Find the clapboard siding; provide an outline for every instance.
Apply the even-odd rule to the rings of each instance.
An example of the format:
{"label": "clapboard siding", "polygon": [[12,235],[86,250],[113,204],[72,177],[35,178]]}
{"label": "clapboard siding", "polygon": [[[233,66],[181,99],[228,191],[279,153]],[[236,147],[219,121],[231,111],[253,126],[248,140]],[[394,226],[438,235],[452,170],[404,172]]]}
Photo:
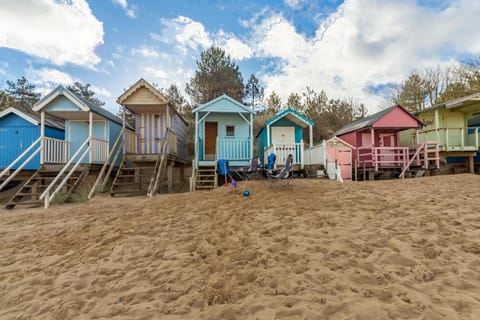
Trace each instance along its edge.
{"label": "clapboard siding", "polygon": [[125,104],[129,104],[134,105],[138,104],[139,105],[149,104],[154,105],[159,103],[158,97],[157,97],[148,89],[144,87],[143,87],[136,89],[135,93],[130,96],[126,99]]}

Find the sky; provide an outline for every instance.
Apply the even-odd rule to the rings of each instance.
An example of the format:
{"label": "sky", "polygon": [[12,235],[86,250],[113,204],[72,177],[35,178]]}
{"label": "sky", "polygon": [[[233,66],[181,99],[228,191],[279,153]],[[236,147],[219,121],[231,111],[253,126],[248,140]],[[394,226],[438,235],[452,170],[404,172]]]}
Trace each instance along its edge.
{"label": "sky", "polygon": [[100,100],[105,101],[108,110],[116,113],[119,107],[114,101],[131,85],[141,77],[163,89],[175,83],[182,91],[194,73],[201,51],[213,45],[222,47],[239,67],[245,81],[254,73],[268,94],[274,90],[284,101],[291,92],[302,93],[307,86],[317,91],[324,90],[329,98],[353,98],[356,103],[364,103],[371,113],[387,106],[385,89],[404,80],[413,70],[457,63],[467,57],[480,56],[480,29],[476,24],[480,11],[480,1],[466,0],[272,0],[257,1],[237,0],[178,0],[174,1],[108,0],[0,0],[0,88],[6,88],[6,81],[24,76],[35,85],[43,96],[59,84],[67,85],[77,81],[90,84]]}

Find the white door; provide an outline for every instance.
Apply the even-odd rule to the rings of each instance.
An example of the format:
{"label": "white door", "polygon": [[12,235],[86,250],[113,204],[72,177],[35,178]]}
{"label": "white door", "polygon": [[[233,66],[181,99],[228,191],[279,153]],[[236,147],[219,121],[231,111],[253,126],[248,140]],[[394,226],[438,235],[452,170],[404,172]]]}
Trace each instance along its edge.
{"label": "white door", "polygon": [[294,144],[295,142],[295,136],[294,127],[271,127],[272,131],[272,142],[275,144]]}
{"label": "white door", "polygon": [[299,159],[297,159],[297,155],[295,143],[295,127],[271,127],[272,131],[272,141],[275,146],[275,153],[277,157],[276,161],[278,165],[279,164],[285,164],[288,154],[292,154],[294,158],[294,164],[299,162]]}

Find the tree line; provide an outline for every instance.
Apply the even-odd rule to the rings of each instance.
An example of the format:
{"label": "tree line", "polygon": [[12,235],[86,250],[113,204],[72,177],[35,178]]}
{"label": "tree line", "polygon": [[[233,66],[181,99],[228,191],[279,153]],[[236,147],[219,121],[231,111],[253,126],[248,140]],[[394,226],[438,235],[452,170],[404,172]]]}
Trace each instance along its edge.
{"label": "tree line", "polygon": [[480,60],[477,58],[471,58],[458,64],[453,64],[445,66],[430,67],[422,69],[415,69],[398,85],[393,86],[387,96],[390,102],[401,105],[413,112],[422,110],[429,107],[457,98],[480,92]]}

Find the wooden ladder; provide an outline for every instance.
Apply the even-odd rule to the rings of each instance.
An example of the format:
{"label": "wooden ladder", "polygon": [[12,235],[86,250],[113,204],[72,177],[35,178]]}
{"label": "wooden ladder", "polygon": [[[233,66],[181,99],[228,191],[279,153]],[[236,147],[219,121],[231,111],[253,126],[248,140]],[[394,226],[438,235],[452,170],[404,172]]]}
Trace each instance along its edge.
{"label": "wooden ladder", "polygon": [[[22,186],[5,204],[5,209],[13,209],[16,205],[33,206],[38,207],[44,205],[44,200],[40,200],[39,197],[56,177],[59,171],[55,169],[38,169]],[[84,166],[73,172],[71,176],[67,180],[61,195],[64,201],[70,200],[72,194],[76,194],[75,193],[88,174],[89,170]]]}
{"label": "wooden ladder", "polygon": [[212,166],[199,166],[195,171],[195,190],[204,190],[213,189],[215,188],[217,184],[217,180],[216,165]]}

